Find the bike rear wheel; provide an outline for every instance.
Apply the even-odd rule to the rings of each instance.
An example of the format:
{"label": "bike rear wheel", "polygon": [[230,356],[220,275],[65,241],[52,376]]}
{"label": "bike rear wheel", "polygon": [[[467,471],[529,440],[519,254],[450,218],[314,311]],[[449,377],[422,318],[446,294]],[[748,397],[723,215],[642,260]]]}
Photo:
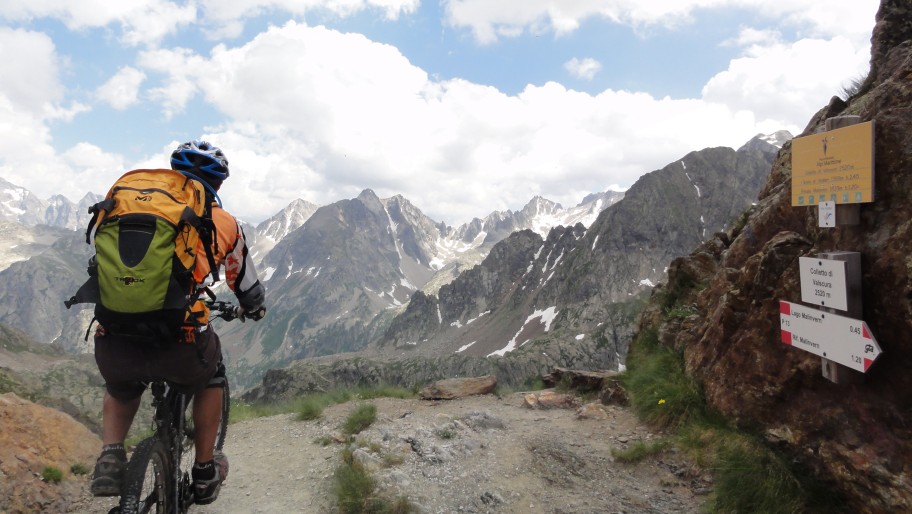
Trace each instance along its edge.
{"label": "bike rear wheel", "polygon": [[[180,488],[182,492],[180,500],[184,510],[194,501],[190,490],[192,467],[195,461],[195,445],[194,441],[195,431],[192,414],[192,402],[186,408],[184,415],[184,433],[179,466],[183,478]],[[223,390],[221,416],[215,441],[214,450],[218,452],[222,450],[226,439],[230,408],[230,395],[227,379],[222,384]]]}
{"label": "bike rear wheel", "polygon": [[166,513],[171,511],[170,459],[168,450],[162,442],[156,438],[143,440],[135,450],[126,470],[120,506],[120,513],[125,514]]}

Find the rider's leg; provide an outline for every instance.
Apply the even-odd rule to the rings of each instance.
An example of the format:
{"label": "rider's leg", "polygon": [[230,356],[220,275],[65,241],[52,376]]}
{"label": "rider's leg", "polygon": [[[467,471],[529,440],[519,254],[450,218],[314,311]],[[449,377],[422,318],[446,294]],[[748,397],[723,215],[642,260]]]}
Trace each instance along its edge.
{"label": "rider's leg", "polygon": [[104,445],[117,444],[122,444],[125,439],[136,413],[140,405],[141,397],[138,397],[132,400],[120,400],[105,392],[103,403],[103,426],[102,437]]}
{"label": "rider's leg", "polygon": [[221,420],[224,390],[221,386],[224,381],[224,377],[216,377],[210,382],[210,386],[196,393],[194,397],[193,412],[196,430],[194,434],[195,452],[195,462],[191,472],[193,480],[194,501],[199,504],[209,504],[217,499],[221,484],[227,476],[228,466],[227,458],[221,452],[214,449],[215,444]]}
{"label": "rider's leg", "polygon": [[219,387],[210,387],[204,389],[196,394],[193,400],[193,416],[195,429],[194,436],[195,454],[196,462],[203,463],[213,460],[213,452],[221,418],[223,389]]}
{"label": "rider's leg", "polygon": [[127,433],[140,404],[141,397],[128,400],[119,400],[106,391],[103,403],[103,446],[101,454],[97,460],[90,487],[92,494],[96,496],[116,496],[120,494],[123,475],[126,464],[126,453],[123,444]]}

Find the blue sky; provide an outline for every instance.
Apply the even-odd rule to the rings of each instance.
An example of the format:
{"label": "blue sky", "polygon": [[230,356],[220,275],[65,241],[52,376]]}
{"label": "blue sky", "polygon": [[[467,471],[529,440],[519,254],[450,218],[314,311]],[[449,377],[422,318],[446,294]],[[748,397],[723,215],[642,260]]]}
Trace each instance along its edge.
{"label": "blue sky", "polygon": [[60,192],[75,201],[89,191],[102,193],[121,172],[138,167],[166,167],[170,150],[180,141],[202,137],[224,148],[233,174],[222,190],[225,207],[249,222],[259,222],[299,197],[322,206],[372,188],[382,197],[402,194],[433,219],[456,225],[497,210],[519,209],[536,194],[572,207],[588,193],[630,186],[641,174],[658,169],[691,151],[714,146],[738,147],[756,134],[785,129],[797,135],[816,111],[867,71],[877,1],[640,0],[132,0],[128,2],[3,0],[0,24],[0,176],[45,198]]}

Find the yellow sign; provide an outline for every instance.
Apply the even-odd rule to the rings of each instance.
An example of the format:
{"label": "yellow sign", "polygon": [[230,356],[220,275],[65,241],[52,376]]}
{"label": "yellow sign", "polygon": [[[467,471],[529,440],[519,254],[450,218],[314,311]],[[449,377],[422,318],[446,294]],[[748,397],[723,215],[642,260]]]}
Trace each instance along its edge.
{"label": "yellow sign", "polygon": [[874,191],[873,184],[874,174],[873,121],[872,121],[794,139],[792,145],[792,206],[803,206],[818,205],[823,202],[828,201],[840,204],[874,202]]}

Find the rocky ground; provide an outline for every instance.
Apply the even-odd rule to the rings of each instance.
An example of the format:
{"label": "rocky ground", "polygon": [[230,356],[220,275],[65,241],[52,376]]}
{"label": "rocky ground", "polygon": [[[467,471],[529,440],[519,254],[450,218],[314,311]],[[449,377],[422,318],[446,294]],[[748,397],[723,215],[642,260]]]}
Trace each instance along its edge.
{"label": "rocky ground", "polygon": [[[523,394],[517,393],[501,398],[490,394],[445,401],[384,399],[370,400],[377,408],[377,422],[356,436],[355,458],[371,469],[382,494],[406,497],[421,513],[684,513],[699,512],[711,487],[710,481],[673,450],[635,465],[617,462],[610,451],[659,437],[638,422],[629,409],[605,405],[603,419],[579,418],[574,409],[537,410],[526,407]],[[358,404],[353,402],[327,408],[320,420],[299,422],[291,415],[281,415],[231,424],[225,449],[232,466],[217,503],[190,509],[199,514],[226,513],[326,513],[336,511],[332,477],[342,458],[341,424]],[[87,494],[67,510],[74,513],[106,512],[115,503],[108,499],[92,499]]]}

